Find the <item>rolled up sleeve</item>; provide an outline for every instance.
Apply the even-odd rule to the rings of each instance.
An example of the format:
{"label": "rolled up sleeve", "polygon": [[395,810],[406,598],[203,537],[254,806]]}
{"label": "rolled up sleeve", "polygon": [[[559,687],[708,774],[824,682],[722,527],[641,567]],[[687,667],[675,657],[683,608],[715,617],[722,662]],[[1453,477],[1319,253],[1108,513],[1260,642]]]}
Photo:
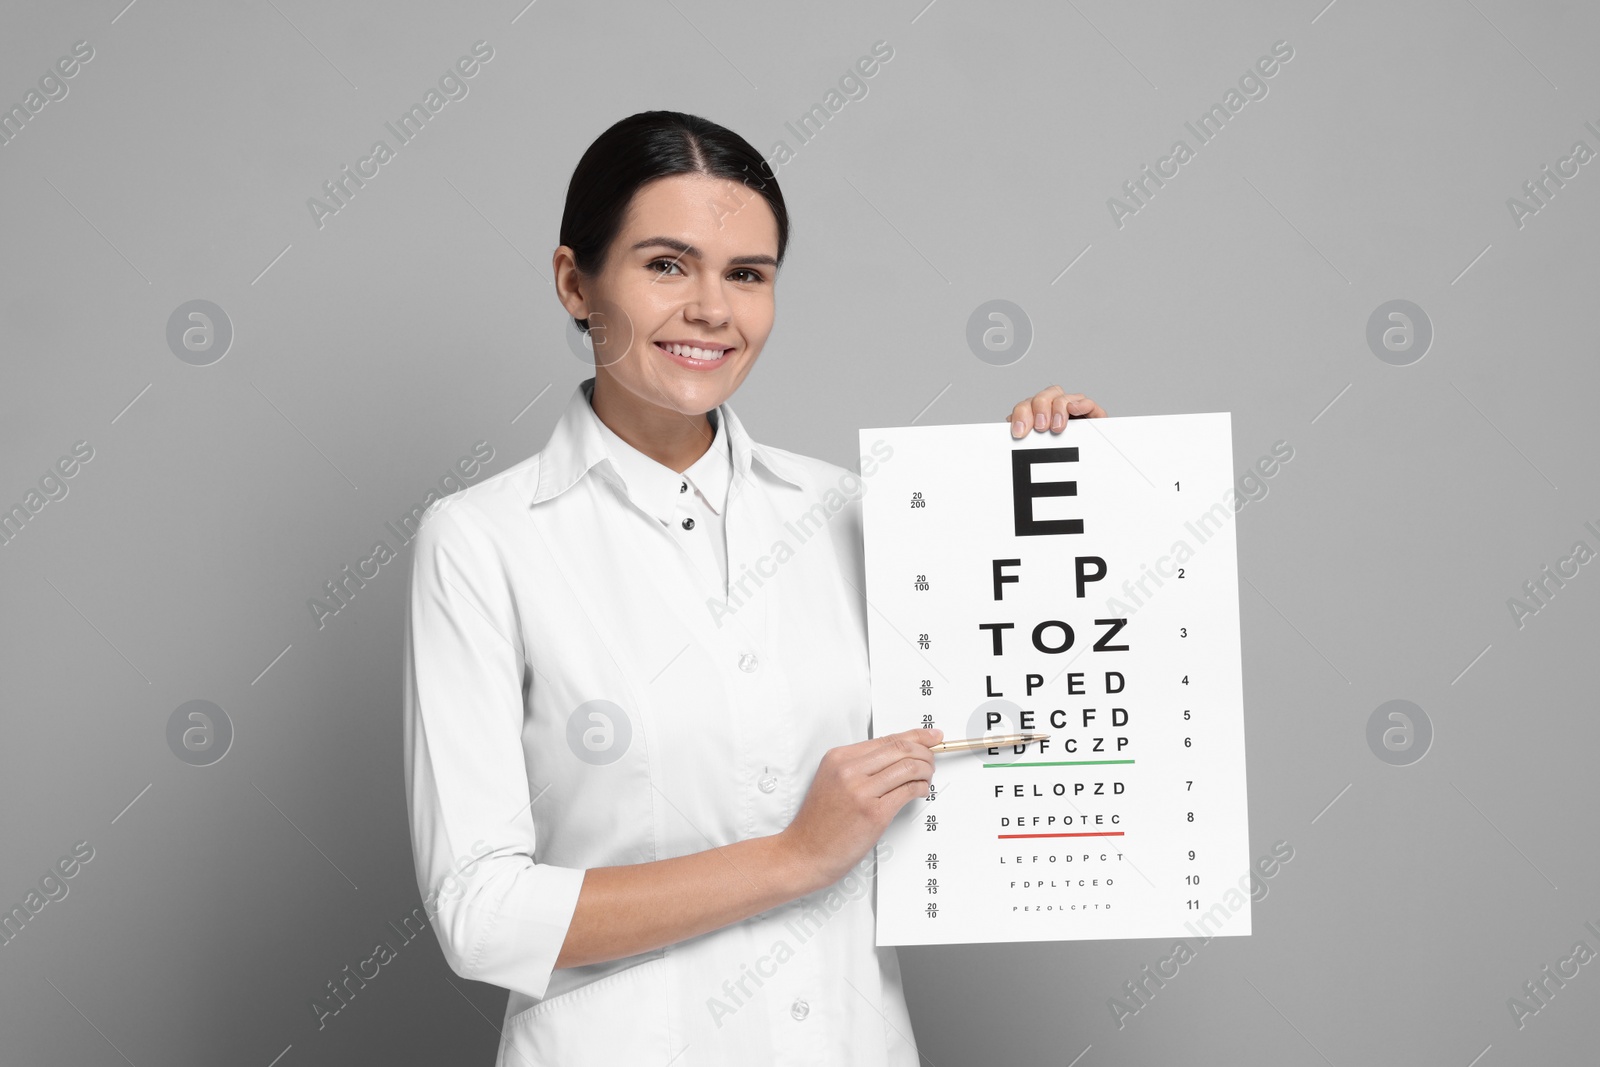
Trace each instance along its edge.
{"label": "rolled up sleeve", "polygon": [[409,822],[418,884],[446,961],[457,974],[543,998],[569,928],[585,870],[537,862],[537,838],[522,740],[524,655],[515,606],[496,547],[474,519],[471,504],[447,496],[425,511],[414,541],[404,613],[404,753]]}

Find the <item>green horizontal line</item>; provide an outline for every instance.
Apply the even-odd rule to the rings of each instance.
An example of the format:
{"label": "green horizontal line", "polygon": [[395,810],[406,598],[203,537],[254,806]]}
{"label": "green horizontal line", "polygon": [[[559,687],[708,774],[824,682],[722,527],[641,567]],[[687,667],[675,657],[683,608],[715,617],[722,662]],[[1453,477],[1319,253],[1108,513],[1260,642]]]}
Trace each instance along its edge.
{"label": "green horizontal line", "polygon": [[1082,765],[1132,764],[1136,761],[1130,759],[1116,760],[1057,761],[1041,762],[993,763],[982,764],[985,768],[1003,767],[1077,766]]}

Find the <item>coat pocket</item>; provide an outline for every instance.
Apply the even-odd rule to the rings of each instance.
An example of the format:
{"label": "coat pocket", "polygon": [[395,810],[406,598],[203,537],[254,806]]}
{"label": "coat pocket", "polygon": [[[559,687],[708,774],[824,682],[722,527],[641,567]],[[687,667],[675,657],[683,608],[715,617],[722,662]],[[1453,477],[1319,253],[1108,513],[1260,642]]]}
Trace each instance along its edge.
{"label": "coat pocket", "polygon": [[625,1064],[666,1064],[681,1050],[669,1047],[672,1040],[668,1023],[671,1002],[667,982],[669,957],[661,955],[536,1004],[513,1017],[504,1028],[496,1067],[608,1067]]}

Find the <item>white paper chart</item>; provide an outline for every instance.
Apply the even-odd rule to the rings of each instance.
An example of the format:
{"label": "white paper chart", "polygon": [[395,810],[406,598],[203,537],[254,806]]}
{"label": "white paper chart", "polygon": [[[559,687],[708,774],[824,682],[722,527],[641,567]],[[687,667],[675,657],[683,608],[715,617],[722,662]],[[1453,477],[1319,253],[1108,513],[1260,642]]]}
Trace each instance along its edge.
{"label": "white paper chart", "polygon": [[933,795],[908,802],[888,829],[878,873],[877,944],[895,945],[1247,934],[1250,930],[1249,898],[1236,889],[1249,871],[1231,416],[1206,414],[1071,420],[1064,431],[1012,439],[1008,423],[861,429],[861,454],[884,457],[868,475],[863,503],[874,736],[935,725],[950,739],[1027,731],[1050,734],[1047,743],[937,755]]}

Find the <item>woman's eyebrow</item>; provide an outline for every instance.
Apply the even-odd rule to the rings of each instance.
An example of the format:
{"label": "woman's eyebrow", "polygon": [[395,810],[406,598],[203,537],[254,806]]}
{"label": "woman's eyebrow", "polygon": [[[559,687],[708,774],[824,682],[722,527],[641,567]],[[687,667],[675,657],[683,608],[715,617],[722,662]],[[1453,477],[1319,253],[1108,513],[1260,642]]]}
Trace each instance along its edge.
{"label": "woman's eyebrow", "polygon": [[[656,236],[639,241],[631,246],[631,251],[653,246],[663,246],[675,250],[679,255],[699,259],[703,256],[699,249],[678,239],[662,236]],[[777,262],[774,257],[766,255],[747,255],[730,258],[729,263],[738,265],[755,264],[777,267]]]}

